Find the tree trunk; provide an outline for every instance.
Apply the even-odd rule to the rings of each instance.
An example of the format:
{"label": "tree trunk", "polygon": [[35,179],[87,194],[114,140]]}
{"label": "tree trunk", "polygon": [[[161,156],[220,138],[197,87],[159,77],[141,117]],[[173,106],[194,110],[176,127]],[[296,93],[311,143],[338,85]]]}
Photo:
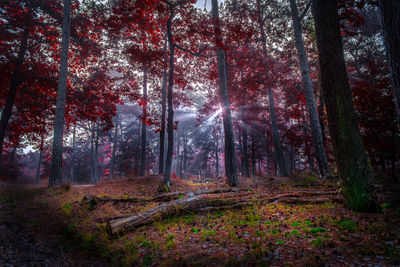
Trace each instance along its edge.
{"label": "tree trunk", "polygon": [[218,4],[218,0],[212,0],[212,16],[214,23],[214,29],[218,68],[219,80],[219,85],[220,97],[222,106],[222,110],[225,139],[225,170],[227,178],[227,183],[231,186],[235,186],[239,185],[237,174],[237,169],[235,160],[235,156],[234,137],[232,121],[230,108],[230,104],[227,77],[227,70],[225,54],[224,50],[222,50],[223,44],[220,26],[219,21]]}
{"label": "tree trunk", "polygon": [[71,175],[70,182],[73,183],[74,183],[75,179],[74,178],[74,172],[75,156],[75,145],[76,129],[76,124],[74,124],[72,142],[72,147],[71,164],[71,170],[70,177]]}
{"label": "tree trunk", "polygon": [[117,115],[115,119],[116,120],[115,124],[113,146],[112,155],[110,165],[110,178],[111,180],[114,179],[115,165],[115,160],[117,147],[118,135],[118,126],[119,120]]}
{"label": "tree trunk", "polygon": [[252,169],[252,177],[255,177],[256,175],[256,166],[255,149],[255,139],[254,132],[252,129],[251,134],[251,153]]}
{"label": "tree trunk", "polygon": [[144,103],[143,108],[142,129],[141,136],[141,161],[140,172],[140,176],[144,176],[145,175],[146,161],[146,141],[147,143],[146,136],[147,116],[147,69],[148,68],[144,67],[143,74],[143,99]]}
{"label": "tree trunk", "polygon": [[246,114],[243,107],[241,108],[242,122],[242,129],[243,135],[242,139],[243,149],[243,155],[244,169],[243,176],[248,177],[249,177],[249,172],[250,174],[249,167],[248,148],[248,142],[247,144],[248,139],[247,124]]}
{"label": "tree trunk", "polygon": [[67,87],[68,61],[69,40],[70,30],[70,10],[71,0],[64,0],[63,16],[62,35],[61,53],[60,68],[59,80],[57,94],[56,110],[54,126],[54,130],[52,152],[52,156],[50,172],[49,186],[60,184],[62,181],[62,161],[63,137],[64,119],[66,99]]}
{"label": "tree trunk", "polygon": [[179,175],[180,171],[180,164],[179,166],[180,158],[180,142],[181,138],[180,137],[180,132],[178,127],[177,133],[177,137],[176,154],[176,169],[175,171],[177,176]]}
{"label": "tree trunk", "polygon": [[376,211],[379,207],[371,182],[372,174],[361,138],[355,115],[344,58],[343,47],[340,30],[338,12],[338,1],[312,0],[312,6],[314,10],[317,40],[321,73],[321,84],[324,94],[327,110],[330,134],[332,138],[339,175],[343,182],[343,187],[342,194],[349,207],[356,211]]}
{"label": "tree trunk", "polygon": [[94,146],[95,132],[93,122],[91,124],[91,129],[90,146],[90,182],[93,183],[95,182],[94,165]]}
{"label": "tree trunk", "polygon": [[287,176],[288,174],[286,166],[282,149],[282,145],[278,130],[277,121],[274,102],[274,98],[272,88],[268,87],[268,97],[270,114],[271,122],[272,129],[275,146],[276,158],[276,162],[279,166],[280,174],[282,176]]}
{"label": "tree trunk", "polygon": [[96,126],[96,130],[95,147],[94,164],[94,178],[96,184],[99,180],[98,165],[98,152],[99,134],[99,121],[97,121]]}
{"label": "tree trunk", "polygon": [[23,35],[19,49],[12,76],[11,77],[11,81],[4,108],[1,113],[0,128],[0,164],[1,162],[4,139],[5,139],[6,131],[9,120],[12,114],[12,111],[14,104],[17,92],[17,88],[19,84],[20,72],[21,65],[23,64],[25,52],[26,52],[30,28],[30,25],[25,27]]}
{"label": "tree trunk", "polygon": [[187,137],[185,134],[184,143],[184,153],[183,168],[184,173],[183,176],[185,179],[187,176],[187,141],[188,143],[187,138]]}
{"label": "tree trunk", "polygon": [[268,68],[267,59],[267,53],[266,36],[264,28],[263,14],[261,9],[260,0],[257,0],[258,18],[259,28],[261,37],[262,47],[263,54],[265,58],[265,64],[264,62],[265,69],[265,73],[267,90],[269,106],[271,122],[272,129],[275,146],[276,156],[279,165],[280,171],[280,176],[287,176],[288,174],[286,166],[282,149],[282,145],[278,130],[276,114],[275,110],[274,97],[272,89],[268,84],[270,77],[270,72]]}
{"label": "tree trunk", "polygon": [[215,156],[216,162],[215,160],[216,168],[216,177],[219,177],[219,163],[218,152],[219,146],[218,133],[216,129],[215,131]]}
{"label": "tree trunk", "polygon": [[[166,110],[166,94],[167,94],[166,90],[167,86],[167,67],[165,67],[163,71],[162,92],[162,110],[161,119],[160,140],[160,145],[159,150],[160,148],[159,161],[159,174],[163,174],[164,172],[164,168],[165,162],[164,158],[165,152],[165,131]],[[168,41],[166,37],[164,48],[164,62],[167,62],[168,58],[167,49],[167,43]]]}
{"label": "tree trunk", "polygon": [[42,135],[41,140],[41,144],[39,149],[40,153],[39,151],[39,156],[36,172],[36,184],[40,184],[40,180],[41,166],[43,147],[43,145],[44,139]]}
{"label": "tree trunk", "polygon": [[326,141],[325,132],[324,114],[325,103],[322,88],[320,91],[319,99],[318,114],[320,123],[322,138],[324,146],[325,144],[325,139]]}
{"label": "tree trunk", "polygon": [[167,94],[168,104],[168,110],[167,129],[168,139],[167,154],[165,170],[163,182],[167,187],[169,192],[170,184],[170,177],[172,161],[173,151],[173,133],[174,123],[173,118],[174,114],[173,105],[173,96],[174,74],[174,58],[175,46],[172,39],[172,22],[174,18],[175,14],[175,9],[171,5],[170,15],[167,22],[167,29],[168,43],[170,52],[169,65],[168,90]]}
{"label": "tree trunk", "polygon": [[329,173],[329,166],[325,151],[319,119],[317,111],[317,107],[311,79],[307,56],[302,37],[301,21],[300,20],[297,7],[296,0],[290,0],[291,11],[294,31],[295,41],[296,46],[298,54],[303,83],[304,90],[305,92],[306,104],[308,112],[311,129],[311,133],[313,141],[316,159],[321,177],[325,178]]}
{"label": "tree trunk", "polygon": [[398,123],[400,123],[400,49],[399,51],[400,43],[400,0],[379,0],[379,7],[381,15],[384,38],[386,49],[390,64],[392,76],[392,87],[398,119]]}

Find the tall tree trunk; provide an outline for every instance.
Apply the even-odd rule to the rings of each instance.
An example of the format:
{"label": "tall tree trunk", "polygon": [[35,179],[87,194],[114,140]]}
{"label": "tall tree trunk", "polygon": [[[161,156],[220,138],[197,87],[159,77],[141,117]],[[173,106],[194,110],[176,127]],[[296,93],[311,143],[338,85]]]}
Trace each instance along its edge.
{"label": "tall tree trunk", "polygon": [[243,148],[243,155],[244,169],[243,176],[248,177],[249,177],[250,170],[249,172],[249,166],[248,147],[248,140],[247,121],[246,114],[244,110],[244,107],[242,107],[241,110],[242,123],[243,141],[242,140]]}
{"label": "tall tree trunk", "polygon": [[12,151],[10,159],[9,165],[12,166],[14,165],[15,157],[17,150],[17,149],[19,145],[19,140],[15,145]]}
{"label": "tall tree trunk", "polygon": [[262,47],[263,54],[265,58],[265,73],[267,90],[269,106],[271,122],[272,129],[275,146],[276,156],[280,170],[280,176],[287,176],[288,174],[286,166],[282,149],[282,145],[278,130],[276,114],[275,110],[274,97],[272,89],[268,82],[270,78],[270,70],[268,69],[267,58],[267,53],[266,36],[264,28],[264,23],[263,16],[260,3],[260,0],[257,0],[258,18],[259,28],[261,37]]}
{"label": "tall tree trunk", "polygon": [[76,129],[76,124],[74,124],[72,142],[72,149],[71,166],[71,170],[70,177],[71,175],[70,182],[73,183],[74,183],[75,179],[74,178],[74,172],[75,156],[75,145]]}
{"label": "tall tree trunk", "polygon": [[313,141],[316,159],[321,177],[326,177],[329,173],[329,166],[325,151],[319,119],[317,111],[317,107],[311,79],[307,56],[302,37],[301,21],[300,20],[297,7],[296,0],[290,0],[290,4],[293,24],[295,40],[300,66],[305,94],[306,102],[309,118],[311,129],[311,133]]}
{"label": "tall tree trunk", "polygon": [[276,162],[279,166],[280,174],[282,176],[287,176],[288,174],[284,158],[281,141],[278,130],[276,114],[275,109],[274,99],[273,92],[271,87],[268,87],[267,91],[268,95],[269,106],[271,122],[272,129],[275,147],[276,156]]}
{"label": "tall tree trunk", "polygon": [[173,131],[174,123],[173,118],[174,114],[173,105],[173,96],[174,74],[174,58],[175,46],[172,39],[172,22],[174,18],[175,14],[175,9],[171,5],[170,15],[167,22],[167,29],[168,43],[170,52],[169,65],[168,90],[167,92],[168,108],[167,130],[168,138],[167,154],[165,170],[163,182],[167,187],[169,192],[170,184],[170,177],[172,161],[173,151]]}
{"label": "tall tree trunk", "polygon": [[50,172],[49,186],[60,184],[62,181],[62,160],[63,138],[64,118],[66,98],[67,88],[68,60],[69,41],[70,29],[70,8],[71,0],[64,0],[63,16],[62,35],[61,53],[60,68],[59,80],[57,94],[56,110],[54,126],[54,130],[52,152],[52,156]]}
{"label": "tall tree trunk", "polygon": [[338,2],[333,0],[332,1],[320,0],[312,0],[312,6],[314,10],[317,40],[321,73],[321,83],[326,104],[330,134],[332,138],[336,161],[339,175],[343,182],[343,187],[342,194],[349,207],[356,211],[365,211],[376,210],[380,207],[377,202],[371,182],[372,174],[361,138],[355,115],[344,58],[343,47],[340,31],[338,12]]}
{"label": "tall tree trunk", "polygon": [[252,169],[252,177],[255,177],[256,175],[256,166],[255,149],[255,139],[254,132],[252,129],[251,134],[251,153]]}
{"label": "tall tree trunk", "polygon": [[324,114],[325,102],[323,94],[323,90],[321,89],[319,97],[319,101],[318,112],[319,119],[321,131],[322,136],[323,144],[325,144],[326,137],[325,136],[325,131]]}
{"label": "tall tree trunk", "polygon": [[147,69],[148,68],[144,67],[143,72],[143,100],[145,104],[143,106],[142,130],[141,137],[141,161],[140,172],[140,176],[144,176],[145,175],[146,161],[146,141],[147,143],[146,136],[147,116]]}
{"label": "tall tree trunk", "polygon": [[91,124],[91,129],[90,146],[90,181],[91,183],[95,183],[94,165],[94,144],[95,134],[95,130],[93,122]]}
{"label": "tall tree trunk", "polygon": [[186,178],[187,174],[187,137],[185,134],[184,141],[184,154],[183,167],[184,173],[183,177]]}
{"label": "tall tree trunk", "polygon": [[398,121],[400,124],[400,49],[399,51],[400,43],[400,0],[379,0],[379,7],[382,19],[382,22],[384,37],[385,44],[391,68],[392,78],[392,86],[393,94],[395,98],[395,104],[398,117]]}
{"label": "tall tree trunk", "polygon": [[36,172],[36,176],[35,181],[36,179],[36,184],[40,184],[40,180],[41,166],[42,159],[43,149],[44,138],[42,134],[41,141],[41,142],[39,150],[39,156]]}
{"label": "tall tree trunk", "polygon": [[176,171],[175,169],[176,175],[179,175],[180,171],[180,165],[179,167],[180,157],[180,142],[181,138],[180,137],[180,132],[178,127],[177,133],[177,137],[176,154]]}
{"label": "tall tree trunk", "polygon": [[118,126],[119,120],[117,115],[115,118],[115,125],[113,143],[113,147],[111,160],[110,165],[110,178],[111,180],[114,179],[115,165],[115,161],[117,145],[118,137]]}
{"label": "tall tree trunk", "polygon": [[218,0],[212,0],[212,16],[214,23],[214,29],[218,68],[219,80],[219,85],[220,97],[222,105],[222,110],[225,139],[225,170],[227,178],[227,183],[231,186],[235,186],[239,185],[237,173],[237,169],[235,160],[235,156],[234,137],[232,121],[230,107],[229,92],[227,78],[227,70],[225,54],[224,50],[222,50],[223,44],[220,26],[219,21],[218,4]]}
{"label": "tall tree trunk", "polygon": [[98,165],[98,152],[99,134],[99,119],[96,124],[96,130],[95,147],[94,164],[94,178],[96,184],[99,180]]}
{"label": "tall tree trunk", "polygon": [[219,163],[218,152],[219,146],[218,133],[216,129],[215,131],[215,153],[216,163],[215,161],[216,167],[216,177],[219,177]]}
{"label": "tall tree trunk", "polygon": [[1,113],[0,126],[0,164],[2,157],[3,145],[6,133],[7,126],[10,118],[12,114],[12,111],[16,96],[17,92],[17,88],[19,84],[20,72],[21,65],[22,65],[24,60],[24,56],[26,52],[30,28],[30,26],[26,26],[24,30],[16,61],[14,67],[13,73],[11,77],[11,81],[4,108]]}
{"label": "tall tree trunk", "polygon": [[[164,172],[165,160],[165,139],[166,117],[166,111],[167,79],[167,67],[165,67],[163,71],[162,90],[162,110],[161,119],[160,140],[160,144],[159,151],[160,149],[159,158],[159,174],[163,174]],[[164,48],[164,62],[167,62],[168,58],[167,49],[168,36],[166,36],[166,38]]]}

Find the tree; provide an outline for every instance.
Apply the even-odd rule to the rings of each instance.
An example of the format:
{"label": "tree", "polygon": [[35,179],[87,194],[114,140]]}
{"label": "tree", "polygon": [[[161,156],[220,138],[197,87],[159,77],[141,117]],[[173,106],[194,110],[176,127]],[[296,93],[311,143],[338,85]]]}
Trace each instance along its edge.
{"label": "tree", "polygon": [[301,18],[299,17],[296,0],[290,0],[290,4],[292,17],[295,40],[299,61],[305,95],[311,130],[314,145],[315,155],[318,164],[320,175],[325,178],[329,173],[329,164],[326,156],[322,134],[319,118],[317,111],[317,107],[312,84],[306,51],[304,45],[302,35],[301,22]]}
{"label": "tree", "polygon": [[379,0],[379,7],[382,19],[382,24],[386,49],[390,64],[391,67],[392,79],[393,82],[392,87],[396,109],[398,116],[398,122],[400,122],[400,53],[399,49],[400,45],[400,1],[396,0]]}
{"label": "tree", "polygon": [[261,37],[262,49],[263,54],[265,58],[265,64],[264,62],[265,70],[265,79],[266,79],[265,83],[267,87],[267,93],[269,105],[271,122],[276,154],[277,159],[281,176],[287,176],[288,174],[282,149],[282,145],[278,130],[274,97],[271,82],[271,72],[268,66],[268,61],[266,39],[265,29],[264,28],[265,20],[262,7],[261,8],[260,0],[257,0],[257,7],[259,28]]}
{"label": "tree", "polygon": [[229,91],[228,87],[226,63],[225,53],[223,49],[224,48],[219,21],[218,2],[217,0],[212,0],[212,16],[214,24],[215,43],[216,47],[218,69],[219,83],[219,88],[220,98],[222,106],[222,112],[224,129],[225,145],[225,170],[227,178],[227,181],[230,186],[235,186],[239,185],[237,174],[237,169],[235,159],[235,153],[234,138],[232,121],[230,108]]}
{"label": "tree", "polygon": [[147,120],[147,69],[148,68],[144,67],[143,74],[143,114],[142,123],[141,144],[141,160],[140,175],[143,176],[145,175],[146,159],[146,145],[147,141],[146,136],[147,130],[146,132]]}
{"label": "tree", "polygon": [[374,211],[378,209],[378,206],[371,182],[372,174],[364,148],[354,111],[351,92],[349,86],[347,73],[344,58],[343,47],[339,23],[338,8],[338,1],[312,0],[312,6],[314,15],[321,73],[321,85],[323,90],[327,111],[330,134],[332,138],[338,172],[343,184],[343,189],[342,193],[346,202],[350,208],[356,211]]}
{"label": "tree", "polygon": [[62,181],[62,149],[63,137],[64,119],[67,87],[68,65],[69,38],[70,32],[70,10],[71,0],[64,0],[62,35],[62,43],[61,52],[60,71],[59,80],[57,93],[56,112],[54,126],[51,171],[49,182],[49,186],[60,184]]}

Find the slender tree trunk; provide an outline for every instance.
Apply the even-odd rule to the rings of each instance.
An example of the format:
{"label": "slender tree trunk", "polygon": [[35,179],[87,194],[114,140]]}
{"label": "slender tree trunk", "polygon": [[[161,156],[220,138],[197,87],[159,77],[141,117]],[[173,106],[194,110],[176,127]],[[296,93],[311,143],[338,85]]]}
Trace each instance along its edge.
{"label": "slender tree trunk", "polygon": [[175,14],[175,8],[171,7],[170,15],[167,22],[167,29],[168,43],[170,52],[169,65],[168,90],[167,94],[168,106],[167,132],[168,136],[167,156],[164,177],[163,181],[169,191],[170,185],[170,177],[172,161],[173,151],[173,131],[174,123],[173,118],[174,114],[173,105],[173,96],[174,74],[174,58],[175,46],[172,39],[172,22],[174,18]]}
{"label": "slender tree trunk", "polygon": [[392,87],[393,93],[395,100],[395,104],[398,117],[398,121],[400,124],[400,49],[399,51],[400,43],[400,0],[379,0],[379,7],[381,15],[383,28],[384,38],[386,49],[390,64],[392,76]]}
{"label": "slender tree trunk", "polygon": [[324,146],[325,144],[325,139],[326,141],[325,132],[324,113],[325,104],[322,88],[320,92],[319,99],[318,114],[320,123],[322,138]]}
{"label": "slender tree trunk", "polygon": [[252,153],[251,151],[252,168],[252,177],[255,177],[256,175],[256,166],[255,149],[255,139],[254,132],[252,129],[251,134],[251,147]]}
{"label": "slender tree trunk", "polygon": [[325,151],[322,134],[321,128],[317,111],[317,107],[311,79],[307,56],[302,37],[301,21],[300,20],[297,7],[296,0],[290,0],[291,11],[294,31],[295,41],[296,46],[298,54],[303,83],[304,90],[305,92],[306,104],[308,112],[311,129],[311,133],[313,141],[315,153],[320,175],[325,178],[329,173],[329,166]]}
{"label": "slender tree trunk", "polygon": [[62,160],[63,138],[64,118],[66,98],[67,88],[68,60],[69,41],[70,29],[70,8],[71,0],[64,0],[63,20],[62,31],[61,57],[60,64],[60,70],[58,87],[57,94],[56,110],[54,126],[54,130],[52,152],[52,156],[50,173],[49,186],[60,184],[62,181]]}
{"label": "slender tree trunk", "polygon": [[111,180],[114,179],[115,165],[115,160],[117,147],[118,133],[118,122],[119,124],[118,116],[116,116],[115,121],[116,119],[114,133],[113,143],[113,147],[111,160],[110,167],[110,178]]}
{"label": "slender tree trunk", "polygon": [[184,145],[184,159],[183,166],[184,174],[184,178],[186,178],[187,174],[187,137],[185,134]]}
{"label": "slender tree trunk", "polygon": [[243,155],[244,169],[243,176],[248,177],[249,177],[250,172],[249,170],[249,166],[248,147],[248,140],[247,121],[246,114],[243,107],[241,108],[242,122],[242,129],[243,135],[242,139],[243,149]]}
{"label": "slender tree trunk", "polygon": [[99,180],[98,165],[98,152],[99,134],[99,121],[97,121],[96,126],[96,130],[95,147],[94,164],[94,178],[96,184]]}
{"label": "slender tree trunk", "polygon": [[343,182],[343,187],[342,194],[349,207],[356,211],[366,211],[380,209],[371,182],[372,174],[361,138],[360,131],[358,127],[353,105],[344,58],[343,47],[340,31],[337,1],[316,0],[312,0],[312,6],[314,10],[317,40],[321,73],[321,83],[326,104],[330,134],[332,138],[335,155],[339,176]]}
{"label": "slender tree trunk", "polygon": [[17,92],[17,88],[19,84],[20,72],[21,65],[23,64],[24,58],[27,48],[29,33],[31,27],[26,25],[23,35],[19,49],[12,76],[11,77],[11,81],[4,108],[1,113],[0,126],[0,164],[1,162],[4,139],[5,139],[6,131],[9,120],[12,114],[12,111],[14,104]]}
{"label": "slender tree trunk", "polygon": [[179,175],[180,171],[180,165],[179,167],[180,157],[180,142],[181,138],[180,137],[180,132],[178,127],[177,133],[177,137],[176,154],[176,175]]}
{"label": "slender tree trunk", "polygon": [[39,150],[39,156],[36,172],[36,184],[40,184],[40,178],[41,168],[42,156],[43,148],[44,138],[42,134],[41,140],[41,144]]}
{"label": "slender tree trunk", "polygon": [[216,160],[215,165],[216,163],[216,177],[219,177],[219,162],[218,153],[219,145],[218,134],[216,130],[215,131],[215,156]]}
{"label": "slender tree trunk", "polygon": [[90,179],[91,183],[94,183],[95,178],[94,171],[94,147],[95,131],[94,126],[92,121],[91,125],[91,129],[90,146]]}
{"label": "slender tree trunk", "polygon": [[268,97],[270,114],[271,122],[272,129],[275,146],[276,158],[276,163],[278,163],[281,177],[282,176],[287,176],[288,174],[284,158],[281,141],[278,130],[276,114],[275,109],[274,98],[272,90],[269,86],[268,91]]}
{"label": "slender tree trunk", "polygon": [[147,143],[146,136],[147,116],[147,69],[148,68],[144,67],[143,74],[143,100],[145,103],[143,107],[142,129],[141,138],[141,159],[140,176],[144,176],[145,175],[146,161],[146,141]]}
{"label": "slender tree trunk", "polygon": [[74,124],[73,134],[72,141],[72,148],[71,165],[71,170],[70,177],[71,175],[70,182],[73,183],[74,183],[75,179],[74,178],[74,172],[75,156],[75,142],[76,128],[76,124]]}
{"label": "slender tree trunk", "polygon": [[9,163],[11,167],[12,166],[14,165],[15,157],[17,150],[17,149],[19,145],[19,140],[15,145],[11,154],[10,161]]}
{"label": "slender tree trunk", "polygon": [[260,179],[262,177],[261,164],[261,159],[258,160],[259,174]]}
{"label": "slender tree trunk", "polygon": [[[167,67],[165,67],[163,71],[162,90],[162,110],[161,119],[160,140],[160,145],[159,150],[160,148],[159,161],[159,174],[163,174],[164,173],[165,157],[165,142],[166,114],[166,110],[167,80],[168,76],[167,75]],[[164,50],[164,62],[167,62],[168,60],[167,48],[168,36],[165,37],[167,37],[165,41]]]}
{"label": "slender tree trunk", "polygon": [[265,73],[267,90],[269,106],[271,122],[272,129],[275,146],[276,156],[280,170],[280,176],[287,176],[288,174],[286,166],[282,149],[282,145],[278,130],[276,114],[275,110],[274,97],[272,89],[270,85],[267,84],[270,79],[270,70],[268,69],[267,58],[267,53],[266,36],[264,28],[263,14],[261,9],[260,0],[257,0],[257,6],[259,14],[258,15],[259,28],[261,37],[262,47],[263,54],[265,58]]}
{"label": "slender tree trunk", "polygon": [[220,26],[219,21],[218,4],[218,0],[212,0],[212,17],[214,21],[214,30],[216,45],[217,60],[218,64],[219,83],[220,99],[221,99],[223,120],[225,139],[225,170],[227,178],[227,183],[231,186],[235,186],[239,185],[237,174],[237,169],[235,160],[235,156],[234,137],[232,121],[230,107],[229,92],[227,78],[227,68],[226,63],[225,52],[226,51],[222,50],[223,44]]}

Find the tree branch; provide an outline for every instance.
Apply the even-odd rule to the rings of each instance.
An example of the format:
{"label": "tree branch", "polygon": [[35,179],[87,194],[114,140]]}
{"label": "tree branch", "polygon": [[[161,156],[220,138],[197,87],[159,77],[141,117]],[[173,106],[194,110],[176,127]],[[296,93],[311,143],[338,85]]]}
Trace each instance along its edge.
{"label": "tree branch", "polygon": [[301,22],[310,8],[311,4],[312,1],[310,0],[307,4],[303,11],[299,17],[300,22]]}

